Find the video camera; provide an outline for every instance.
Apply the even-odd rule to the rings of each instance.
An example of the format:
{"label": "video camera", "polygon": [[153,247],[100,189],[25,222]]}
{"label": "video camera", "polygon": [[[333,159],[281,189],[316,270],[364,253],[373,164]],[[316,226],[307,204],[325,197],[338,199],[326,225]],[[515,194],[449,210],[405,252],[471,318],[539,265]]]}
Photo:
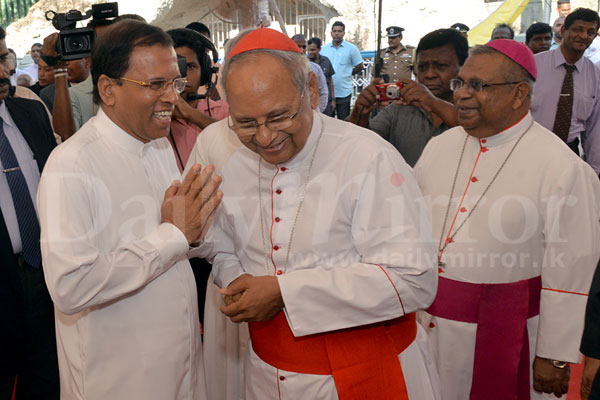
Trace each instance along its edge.
{"label": "video camera", "polygon": [[46,20],[52,21],[53,26],[59,31],[57,45],[57,51],[63,60],[67,61],[89,57],[95,37],[95,32],[94,28],[76,28],[76,22],[91,18],[95,21],[104,20],[118,16],[118,2],[94,4],[91,9],[82,14],[79,10],[71,10],[66,13],[60,13],[50,10],[45,13]]}

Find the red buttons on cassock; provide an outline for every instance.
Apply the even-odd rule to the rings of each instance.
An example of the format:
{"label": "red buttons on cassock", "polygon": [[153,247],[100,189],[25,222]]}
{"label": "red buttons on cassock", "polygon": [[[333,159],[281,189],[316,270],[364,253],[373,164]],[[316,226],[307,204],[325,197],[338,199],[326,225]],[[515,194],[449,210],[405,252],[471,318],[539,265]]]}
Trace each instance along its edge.
{"label": "red buttons on cassock", "polygon": [[481,143],[485,143],[484,144],[488,141],[485,139],[481,139]]}
{"label": "red buttons on cassock", "polygon": [[273,220],[277,223],[278,223],[282,220],[278,217],[277,217]]}
{"label": "red buttons on cassock", "polygon": [[435,325],[433,322],[429,324],[430,329],[431,328],[434,328],[435,326]]}
{"label": "red buttons on cassock", "polygon": [[285,167],[281,167],[281,171],[284,172],[288,169]]}
{"label": "red buttons on cassock", "polygon": [[282,275],[283,272],[280,270],[279,270],[275,273],[278,275]]}
{"label": "red buttons on cassock", "polygon": [[280,247],[278,245],[274,245],[276,246],[273,246],[273,248],[275,251],[279,250]]}
{"label": "red buttons on cassock", "polygon": [[467,212],[467,209],[464,207],[463,206],[460,210],[461,213],[463,213]]}
{"label": "red buttons on cassock", "polygon": [[286,377],[285,376],[281,376],[278,378],[282,381],[285,381],[286,379]]}
{"label": "red buttons on cassock", "polygon": [[479,181],[477,177],[472,177],[471,181],[474,183]]}
{"label": "red buttons on cassock", "polygon": [[486,152],[489,150],[487,147],[482,147],[481,150],[481,152],[485,153]]}
{"label": "red buttons on cassock", "polygon": [[278,189],[274,192],[279,195],[282,193],[282,190],[280,189]]}

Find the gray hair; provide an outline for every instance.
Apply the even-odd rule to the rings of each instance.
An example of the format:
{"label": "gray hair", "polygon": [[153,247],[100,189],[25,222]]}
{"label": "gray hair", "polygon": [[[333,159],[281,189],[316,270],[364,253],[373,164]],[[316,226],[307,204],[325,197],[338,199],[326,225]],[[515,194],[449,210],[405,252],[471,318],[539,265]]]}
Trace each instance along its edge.
{"label": "gray hair", "polygon": [[[508,82],[524,82],[528,84],[530,90],[528,96],[531,99],[533,95],[534,86],[535,82],[533,78],[527,70],[513,60],[506,56],[504,57],[512,68],[508,68],[504,69],[503,78]],[[497,50],[489,46],[483,45],[477,45],[470,49],[469,53],[469,57],[480,55],[493,54],[504,54]]]}
{"label": "gray hair", "polygon": [[300,91],[304,90],[308,82],[310,70],[308,58],[303,54],[297,52],[267,49],[257,49],[237,54],[228,59],[227,56],[243,37],[256,29],[249,29],[242,32],[228,42],[225,49],[225,60],[220,77],[223,88],[225,88],[229,72],[232,65],[239,62],[255,58],[262,54],[266,54],[278,60],[287,71],[291,77],[294,86]]}

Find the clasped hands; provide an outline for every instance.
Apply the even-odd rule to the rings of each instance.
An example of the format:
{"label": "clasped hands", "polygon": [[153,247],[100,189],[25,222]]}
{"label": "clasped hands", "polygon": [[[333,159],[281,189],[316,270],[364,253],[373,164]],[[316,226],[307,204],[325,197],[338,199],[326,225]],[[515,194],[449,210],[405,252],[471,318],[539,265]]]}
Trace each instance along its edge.
{"label": "clasped hands", "polygon": [[220,176],[213,176],[215,169],[211,164],[203,169],[200,164],[196,164],[190,170],[182,182],[176,181],[166,190],[161,209],[161,222],[171,223],[181,230],[191,246],[201,240],[207,232],[215,212],[223,197],[223,193],[218,190],[222,180]]}
{"label": "clasped hands", "polygon": [[284,305],[278,281],[275,276],[255,276],[248,274],[243,274],[229,284],[227,288],[220,289],[220,293],[224,296],[224,303],[221,307],[221,311],[230,318],[232,322],[238,323],[243,322],[248,322],[267,321],[273,318],[277,313],[283,309]]}

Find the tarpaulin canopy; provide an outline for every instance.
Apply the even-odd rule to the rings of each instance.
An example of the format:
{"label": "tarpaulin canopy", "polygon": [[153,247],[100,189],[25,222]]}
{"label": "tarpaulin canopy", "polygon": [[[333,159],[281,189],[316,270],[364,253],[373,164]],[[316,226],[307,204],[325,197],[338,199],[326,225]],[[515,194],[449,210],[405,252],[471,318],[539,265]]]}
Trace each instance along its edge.
{"label": "tarpaulin canopy", "polygon": [[468,37],[469,45],[472,46],[486,43],[490,40],[492,32],[495,26],[502,23],[512,25],[523,11],[529,2],[529,0],[505,0],[497,9],[484,20],[468,32]]}

